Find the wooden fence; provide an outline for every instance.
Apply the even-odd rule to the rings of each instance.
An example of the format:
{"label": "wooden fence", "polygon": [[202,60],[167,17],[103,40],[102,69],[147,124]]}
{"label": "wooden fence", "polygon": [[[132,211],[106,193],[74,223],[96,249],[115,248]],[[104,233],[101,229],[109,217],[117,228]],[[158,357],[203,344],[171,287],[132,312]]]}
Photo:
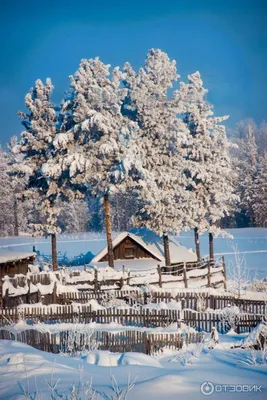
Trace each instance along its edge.
{"label": "wooden fence", "polygon": [[[183,322],[187,325],[194,328],[198,331],[211,332],[212,327],[214,327],[221,333],[225,333],[229,331],[230,327],[229,323],[223,319],[221,313],[206,313],[196,312],[189,310],[183,310]],[[262,315],[248,314],[240,314],[236,316],[236,333],[242,333],[249,332],[255,328],[263,319]]]}
{"label": "wooden fence", "polygon": [[[65,323],[86,324],[93,322],[100,324],[107,324],[115,322],[124,326],[146,327],[150,328],[161,327],[166,327],[173,323],[177,323],[177,328],[181,327],[181,321],[199,331],[210,332],[214,325],[220,333],[225,333],[230,329],[230,325],[222,317],[221,312],[199,312],[186,309],[181,311],[169,309],[157,310],[145,309],[141,308],[137,309],[124,309],[110,308],[98,310],[92,310],[92,306],[80,306],[59,306],[51,308],[42,308],[2,309],[0,315],[0,326],[4,326],[16,323],[20,320],[24,320],[29,325],[33,325],[40,322],[48,324]],[[238,333],[250,332],[262,319],[267,319],[262,315],[254,314],[238,314],[236,318],[236,328]]]}
{"label": "wooden fence", "polygon": [[74,286],[80,291],[91,291],[96,292],[102,290],[119,290],[126,284],[133,287],[143,286],[146,284],[152,284],[157,285],[161,288],[166,284],[171,283],[175,286],[183,288],[187,288],[192,286],[217,288],[222,287],[226,288],[226,279],[224,258],[214,264],[204,260],[200,263],[182,263],[169,267],[159,267],[157,269],[146,271],[126,271],[124,267],[121,272],[114,271],[114,277],[105,275],[105,270],[89,269],[85,266],[84,271],[68,271],[67,269],[51,273],[40,273],[36,274],[30,273],[25,276],[17,276],[3,279],[8,281],[8,286],[3,284],[3,289],[2,298],[4,307],[13,307],[19,304],[26,303],[32,303],[40,301],[43,296],[45,299],[43,304],[50,304],[55,301],[55,293],[60,292],[66,292],[61,287],[64,286],[70,290]]}
{"label": "wooden fence", "polygon": [[12,332],[4,329],[0,329],[0,339],[15,340],[32,346],[40,350],[55,353],[63,352],[64,353],[71,353],[96,348],[102,350],[108,350],[112,352],[124,352],[135,351],[147,354],[154,354],[161,351],[165,347],[175,350],[181,349],[184,343],[188,344],[195,343],[201,343],[205,336],[201,333],[189,333],[185,334],[175,333],[164,333],[164,334],[133,331],[126,331],[114,334],[115,333],[104,331],[95,331],[88,334],[82,332],[77,334],[77,332],[73,335],[73,331],[63,331],[52,334],[48,332],[41,332],[31,329],[16,333],[16,337]]}
{"label": "wooden fence", "polygon": [[191,309],[197,311],[204,311],[208,309],[219,310],[231,305],[235,305],[239,307],[240,311],[246,313],[252,313],[260,315],[267,315],[267,302],[263,300],[240,299],[230,294],[224,295],[212,295],[207,292],[185,292],[181,291],[176,294],[169,292],[164,292],[156,291],[148,292],[134,289],[130,290],[99,291],[79,292],[71,292],[58,294],[54,288],[52,294],[41,296],[37,293],[21,296],[19,303],[17,297],[10,297],[6,298],[4,304],[5,308],[14,308],[23,302],[27,304],[42,302],[45,305],[53,304],[68,305],[75,303],[85,304],[94,299],[101,304],[106,297],[112,294],[114,298],[123,300],[129,305],[144,305],[151,302],[156,303],[163,302],[167,303],[171,301],[181,302],[181,309]]}
{"label": "wooden fence", "polygon": [[39,322],[48,323],[78,323],[87,324],[91,322],[94,322],[102,324],[108,324],[112,322],[116,322],[124,326],[153,327],[165,327],[175,321],[179,326],[181,318],[180,311],[178,310],[161,310],[137,309],[124,309],[110,308],[93,311],[91,306],[61,306],[54,308],[26,308],[2,309],[0,312],[0,321],[1,327],[10,323],[16,323],[20,320],[24,320],[28,324],[32,325]]}

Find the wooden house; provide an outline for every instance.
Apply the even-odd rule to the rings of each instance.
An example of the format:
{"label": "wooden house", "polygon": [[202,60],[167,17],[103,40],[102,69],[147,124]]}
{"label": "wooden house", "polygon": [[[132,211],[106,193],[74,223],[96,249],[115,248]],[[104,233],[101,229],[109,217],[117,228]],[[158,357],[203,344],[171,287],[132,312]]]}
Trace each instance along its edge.
{"label": "wooden house", "polygon": [[[163,238],[155,233],[144,228],[140,229],[134,229],[129,232],[122,232],[114,239],[112,243],[114,255],[115,268],[119,268],[123,265],[132,269],[141,269],[157,267],[157,265],[165,265]],[[197,260],[196,254],[191,250],[181,245],[174,237],[170,236],[169,241],[171,264],[173,265],[182,262],[196,262]],[[90,264],[93,266],[107,266],[108,257],[107,254],[107,246],[92,259]]]}
{"label": "wooden house", "polygon": [[26,275],[28,271],[30,264],[34,261],[36,254],[33,252],[24,252],[6,251],[0,250],[0,276],[1,280],[6,275],[12,277],[16,274],[21,274]]}

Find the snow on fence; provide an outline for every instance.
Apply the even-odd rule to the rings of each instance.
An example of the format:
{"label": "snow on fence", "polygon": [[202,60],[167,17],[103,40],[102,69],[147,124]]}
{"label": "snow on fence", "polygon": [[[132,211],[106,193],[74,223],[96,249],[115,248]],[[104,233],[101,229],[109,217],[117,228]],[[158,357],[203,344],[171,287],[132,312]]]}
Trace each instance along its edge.
{"label": "snow on fence", "polygon": [[[241,312],[253,313],[261,315],[267,315],[267,304],[265,301],[246,299],[239,299],[232,295],[213,295],[208,292],[179,292],[174,294],[170,292],[165,292],[153,291],[149,292],[137,290],[118,290],[113,292],[114,298],[124,300],[131,306],[135,304],[144,305],[151,303],[168,303],[172,301],[181,302],[181,309],[190,309],[198,311],[204,311],[208,309],[219,310],[229,306],[238,306]],[[70,304],[73,302],[84,304],[93,299],[101,303],[106,293],[102,291],[96,292],[83,292],[63,293],[57,296],[57,303],[62,304]]]}
{"label": "snow on fence", "polygon": [[[183,310],[183,322],[187,325],[194,328],[198,331],[211,332],[212,327],[215,327],[220,333],[224,333],[228,332],[231,327],[231,325],[225,318],[222,313],[217,313],[211,312],[207,313],[197,312],[190,310]],[[249,314],[239,314],[235,316],[235,331],[238,333],[243,333],[252,331],[263,319],[263,315]]]}
{"label": "snow on fence", "polygon": [[73,336],[73,331],[61,331],[56,333],[42,332],[32,329],[19,332],[15,334],[7,330],[0,329],[0,339],[15,340],[32,346],[40,350],[48,352],[56,353],[60,352],[70,354],[81,351],[95,349],[104,350],[108,350],[112,352],[124,352],[135,351],[147,354],[155,354],[165,347],[175,350],[181,349],[184,343],[188,344],[195,343],[201,343],[205,336],[201,333],[188,333],[184,334],[176,333],[163,333],[163,334],[134,331],[126,331],[115,334],[111,332],[101,331],[96,331],[92,334],[76,332]]}
{"label": "snow on fence", "polygon": [[[77,324],[88,324],[92,322],[103,324],[117,323],[123,326],[131,326],[145,328],[166,327],[173,323],[177,323],[177,329],[180,327],[182,322],[198,331],[210,332],[214,325],[220,333],[226,333],[231,327],[224,315],[224,311],[212,312],[199,312],[187,309],[180,310],[166,309],[152,309],[144,308],[134,309],[130,308],[126,309],[110,308],[95,310],[90,306],[74,305],[76,306],[68,306],[38,307],[25,308],[3,309],[0,312],[0,326],[12,325],[22,320],[29,325],[34,325],[39,323],[52,324],[66,323]],[[263,315],[242,313],[237,309],[237,315],[233,315],[236,328],[235,328],[238,333],[250,332],[255,326],[265,318]]]}
{"label": "snow on fence", "polygon": [[46,324],[57,323],[78,323],[87,324],[91,322],[102,324],[107,324],[115,322],[124,326],[151,327],[165,327],[174,322],[179,328],[181,319],[180,310],[166,310],[133,309],[131,308],[127,309],[109,308],[105,309],[93,310],[91,306],[58,306],[46,308],[42,307],[4,309],[0,310],[0,324],[3,326],[16,323],[22,320],[26,322],[26,324],[33,325],[41,322]]}
{"label": "snow on fence", "polygon": [[[56,295],[66,292],[110,290],[119,290],[126,284],[133,287],[143,286],[147,284],[157,285],[161,288],[165,286],[171,285],[181,289],[190,287],[195,288],[211,287],[216,288],[222,287],[226,288],[225,265],[223,259],[221,265],[218,261],[213,267],[209,262],[195,263],[184,263],[169,267],[160,267],[156,270],[142,271],[125,271],[124,267],[122,271],[116,271],[108,267],[104,269],[94,269],[85,267],[85,271],[67,271],[67,269],[61,270],[57,272],[44,273],[42,272],[37,274],[29,273],[26,276],[4,277],[2,287],[3,307],[12,307],[22,303],[35,303],[41,301],[43,296],[44,304],[56,303]],[[181,266],[183,264],[183,273],[181,274]]]}

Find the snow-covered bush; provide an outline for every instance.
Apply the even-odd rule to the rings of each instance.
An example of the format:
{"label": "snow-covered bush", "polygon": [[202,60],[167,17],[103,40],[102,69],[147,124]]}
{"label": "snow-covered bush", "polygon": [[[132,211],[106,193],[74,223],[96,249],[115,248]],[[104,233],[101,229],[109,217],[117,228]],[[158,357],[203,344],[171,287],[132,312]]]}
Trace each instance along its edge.
{"label": "snow-covered bush", "polygon": [[104,307],[126,307],[128,306],[126,302],[124,300],[116,298],[116,295],[114,291],[107,291],[103,292],[101,297],[100,304]]}
{"label": "snow-covered bush", "polygon": [[132,390],[135,384],[136,377],[132,382],[129,373],[128,376],[126,387],[120,387],[114,374],[110,373],[111,384],[109,388],[111,391],[110,395],[104,392],[100,392],[93,389],[93,383],[92,378],[85,380],[83,367],[79,367],[79,381],[71,385],[68,390],[64,390],[64,393],[60,393],[58,388],[60,379],[54,379],[54,365],[51,372],[50,379],[44,378],[49,392],[39,390],[36,379],[35,382],[35,389],[31,390],[30,380],[27,368],[26,360],[24,359],[25,378],[25,382],[18,381],[19,388],[23,397],[28,400],[46,400],[48,397],[52,400],[127,400],[129,392]]}
{"label": "snow-covered bush", "polygon": [[90,352],[96,350],[98,347],[98,343],[96,339],[96,330],[84,329],[80,330],[78,329],[74,329],[68,331],[67,339],[65,343],[65,346],[64,350],[61,350],[61,354],[65,356],[85,356]]}
{"label": "snow-covered bush", "polygon": [[180,362],[183,366],[192,365],[200,355],[202,352],[204,347],[204,343],[200,342],[193,345],[192,345],[190,351],[186,346],[181,349],[178,353],[178,354],[174,356],[175,357],[170,360],[173,361]]}
{"label": "snow-covered bush", "polygon": [[205,294],[203,293],[198,293],[196,294],[197,298],[197,311],[200,312],[204,312],[206,308]]}
{"label": "snow-covered bush", "polygon": [[236,245],[229,245],[233,249],[234,255],[234,261],[230,265],[228,280],[228,290],[232,293],[239,298],[245,293],[247,289],[250,282],[249,271],[246,264],[246,260],[244,255],[245,254],[241,255]]}
{"label": "snow-covered bush", "polygon": [[230,330],[231,330],[235,331],[238,325],[240,318],[240,311],[238,307],[236,306],[230,306],[230,305],[222,309],[220,316],[221,318],[221,322],[228,326],[229,326]]}
{"label": "snow-covered bush", "polygon": [[252,283],[250,283],[247,289],[248,289],[248,291],[262,292],[267,294],[267,280],[263,279],[262,280],[256,279],[254,279]]}

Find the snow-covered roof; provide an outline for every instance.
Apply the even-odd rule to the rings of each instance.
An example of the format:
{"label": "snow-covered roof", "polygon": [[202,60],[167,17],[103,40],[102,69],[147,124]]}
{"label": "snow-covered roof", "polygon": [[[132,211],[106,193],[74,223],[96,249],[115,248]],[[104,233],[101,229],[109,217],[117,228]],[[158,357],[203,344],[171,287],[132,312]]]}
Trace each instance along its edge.
{"label": "snow-covered roof", "polygon": [[11,251],[1,250],[0,248],[0,264],[3,264],[8,262],[12,262],[20,260],[25,259],[36,256],[36,253],[32,252],[21,252]]}
{"label": "snow-covered roof", "polygon": [[[164,263],[165,259],[164,254],[164,249],[163,240],[160,236],[155,233],[144,228],[137,229],[133,229],[129,232],[123,232],[118,235],[112,242],[113,248],[115,247],[128,236],[136,242],[138,243],[160,262]],[[192,262],[197,261],[196,254],[190,249],[188,249],[180,244],[173,236],[169,236],[169,240],[170,256],[172,264],[182,262]],[[107,246],[92,259],[91,264],[94,265],[99,264],[101,259],[107,254]],[[130,260],[125,260],[124,265],[128,264]]]}

